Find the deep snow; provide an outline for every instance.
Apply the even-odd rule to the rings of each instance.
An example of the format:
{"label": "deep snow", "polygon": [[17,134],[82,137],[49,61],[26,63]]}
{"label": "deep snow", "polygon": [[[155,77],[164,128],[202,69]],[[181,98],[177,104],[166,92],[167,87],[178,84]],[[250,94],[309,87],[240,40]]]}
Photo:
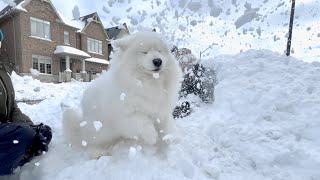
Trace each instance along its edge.
{"label": "deep snow", "polygon": [[19,107],[37,123],[44,122],[52,127],[54,134],[49,152],[24,166],[17,174],[21,180],[81,180],[128,179],[194,179],[245,180],[250,179],[265,180],[269,179],[278,180],[297,180],[320,179],[320,74],[320,62],[308,63],[289,57],[265,50],[261,51],[252,50],[233,56],[220,56],[202,61],[207,66],[212,67],[216,70],[218,83],[215,89],[215,102],[210,105],[200,103],[198,99],[192,96],[188,97],[193,103],[193,111],[191,115],[185,118],[176,120],[177,129],[167,153],[156,153],[153,147],[142,147],[138,144],[130,146],[119,146],[116,154],[96,160],[89,160],[86,154],[78,150],[70,148],[63,138],[61,129],[62,109],[67,106],[78,106],[84,90],[90,83],[76,82],[57,84],[42,83],[29,77],[12,76],[18,100],[24,100],[45,99],[40,103],[31,105],[19,103]]}

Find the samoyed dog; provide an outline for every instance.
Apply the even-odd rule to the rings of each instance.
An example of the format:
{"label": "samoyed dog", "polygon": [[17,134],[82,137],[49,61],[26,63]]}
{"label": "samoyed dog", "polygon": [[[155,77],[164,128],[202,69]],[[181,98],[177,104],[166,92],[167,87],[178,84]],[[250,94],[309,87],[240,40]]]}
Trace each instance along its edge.
{"label": "samoyed dog", "polygon": [[108,154],[108,149],[112,146],[120,139],[127,139],[137,141],[141,141],[141,144],[154,145],[161,141],[163,137],[171,133],[174,128],[174,123],[172,115],[173,110],[178,98],[178,92],[181,85],[182,75],[181,71],[177,62],[171,53],[166,43],[159,34],[152,32],[140,32],[112,42],[114,52],[112,56],[109,70],[91,83],[84,93],[83,96],[80,109],[66,109],[63,115],[63,123],[65,135],[72,145],[81,146],[86,148],[93,158],[96,158]]}

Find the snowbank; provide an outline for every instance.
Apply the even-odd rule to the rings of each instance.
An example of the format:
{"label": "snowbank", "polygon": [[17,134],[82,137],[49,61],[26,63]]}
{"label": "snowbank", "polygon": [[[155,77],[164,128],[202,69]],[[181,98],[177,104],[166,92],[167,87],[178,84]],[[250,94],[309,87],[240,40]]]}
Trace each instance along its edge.
{"label": "snowbank", "polygon": [[[93,179],[97,180],[112,179],[193,179],[245,180],[250,179],[256,180],[305,179],[320,179],[320,137],[320,63],[307,63],[268,51],[256,51],[252,50],[233,56],[221,56],[206,60],[205,64],[212,67],[216,70],[218,82],[215,91],[215,104],[207,105],[198,103],[193,106],[193,114],[183,119],[177,119],[177,129],[167,153],[158,153],[151,147],[141,147],[138,143],[131,147],[123,146],[118,146],[118,153],[108,157],[103,157],[98,160],[89,160],[83,152],[70,148],[64,140],[61,130],[61,122],[62,108],[66,106],[78,106],[84,89],[87,87],[88,83],[40,84],[54,95],[35,105],[19,104],[22,110],[28,114],[36,123],[43,122],[52,126],[54,134],[50,150],[46,155],[36,159],[22,168],[20,178],[22,180],[40,179],[45,180],[82,180]],[[16,91],[22,83],[28,89],[39,82],[29,80],[25,82],[24,78],[15,78],[20,83],[15,83]],[[28,93],[23,93],[21,98],[31,98]],[[38,94],[46,94],[45,91],[40,90]]]}

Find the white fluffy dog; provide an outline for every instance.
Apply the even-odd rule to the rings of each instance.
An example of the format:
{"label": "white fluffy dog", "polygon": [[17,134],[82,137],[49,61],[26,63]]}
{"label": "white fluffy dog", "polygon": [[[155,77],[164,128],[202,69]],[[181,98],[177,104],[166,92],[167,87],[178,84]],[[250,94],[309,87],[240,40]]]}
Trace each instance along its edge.
{"label": "white fluffy dog", "polygon": [[63,117],[64,132],[72,145],[85,146],[91,155],[95,158],[108,153],[107,149],[119,139],[134,139],[150,145],[154,145],[164,136],[170,133],[174,127],[174,122],[172,116],[172,112],[178,98],[178,93],[182,76],[179,66],[177,62],[171,53],[167,45],[157,33],[153,32],[139,32],[113,42],[114,52],[111,60],[110,69],[93,82],[84,93],[81,105],[81,110],[68,109],[64,112]]}

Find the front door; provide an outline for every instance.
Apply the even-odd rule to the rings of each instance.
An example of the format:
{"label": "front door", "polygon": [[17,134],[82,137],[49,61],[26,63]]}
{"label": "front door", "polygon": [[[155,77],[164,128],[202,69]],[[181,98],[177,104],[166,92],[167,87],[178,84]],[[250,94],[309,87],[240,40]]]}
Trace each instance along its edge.
{"label": "front door", "polygon": [[[65,58],[60,58],[60,72],[64,72],[66,69],[66,62]],[[70,60],[70,68],[72,71],[72,63],[73,65],[71,58]]]}

